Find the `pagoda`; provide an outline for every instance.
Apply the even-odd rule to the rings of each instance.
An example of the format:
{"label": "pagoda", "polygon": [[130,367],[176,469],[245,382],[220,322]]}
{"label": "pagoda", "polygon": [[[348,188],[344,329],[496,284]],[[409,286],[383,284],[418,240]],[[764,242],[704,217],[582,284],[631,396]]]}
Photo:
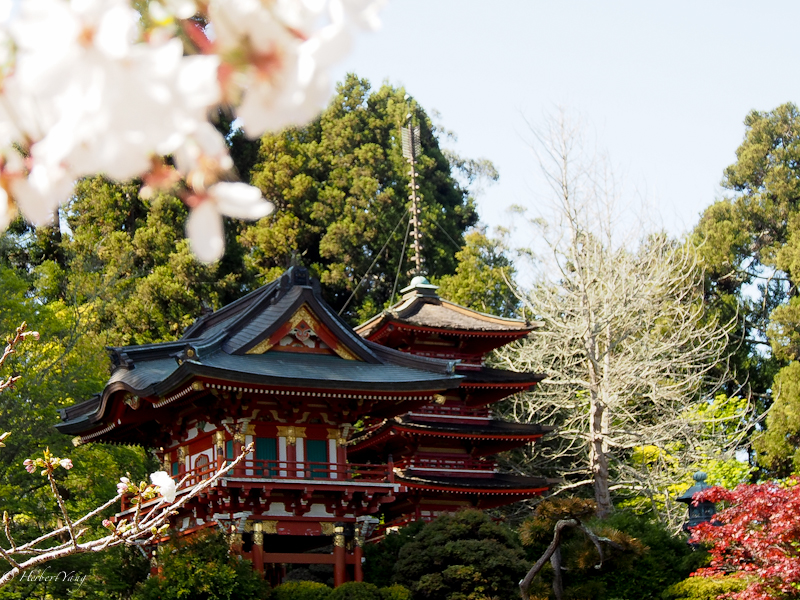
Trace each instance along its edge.
{"label": "pagoda", "polygon": [[413,520],[428,519],[466,507],[493,508],[542,494],[555,482],[546,479],[501,473],[495,457],[497,453],[534,442],[553,429],[547,426],[506,422],[492,417],[492,405],[511,394],[531,390],[544,376],[540,374],[512,372],[486,367],[486,353],[528,335],[538,324],[480,313],[440,298],[427,279],[418,275],[402,293],[402,301],[355,328],[365,339],[414,356],[457,361],[456,372],[463,377],[458,386],[435,396],[431,402],[400,415],[381,418],[373,415],[369,426],[351,436],[348,445],[348,458],[353,461],[381,464],[393,461],[396,481],[404,485],[393,501],[382,506],[387,525],[399,525]]}
{"label": "pagoda", "polygon": [[[333,564],[335,586],[349,579],[362,580],[362,545],[369,521],[402,498],[413,498],[418,481],[406,462],[398,471],[382,453],[378,461],[358,446],[346,447],[355,423],[365,420],[402,424],[423,431],[431,421],[414,415],[436,416],[427,409],[445,397],[441,410],[458,408],[459,418],[449,420],[451,429],[458,423],[480,423],[476,430],[487,432],[475,445],[487,451],[499,443],[483,405],[497,387],[489,371],[478,367],[471,378],[455,368],[457,356],[446,359],[405,352],[360,337],[322,300],[318,283],[301,267],[292,267],[278,279],[194,323],[179,341],[109,348],[114,371],[102,392],[82,403],[61,410],[58,431],[74,436],[76,445],[92,441],[150,447],[174,479],[197,483],[240,454],[244,446],[253,442],[256,452],[201,494],[191,499],[172,520],[173,528],[184,535],[209,527],[219,527],[229,534],[232,547],[275,583],[280,582],[286,564]],[[356,439],[379,439],[378,425]],[[353,462],[347,450],[365,456],[364,462]],[[511,385],[518,390],[530,385],[527,380]],[[127,516],[133,510],[124,505],[118,517]],[[411,433],[407,439],[427,438],[424,433]],[[484,416],[470,422],[472,412]],[[531,493],[529,486],[513,493]],[[405,461],[414,457],[398,451]],[[444,429],[433,427],[437,437]],[[459,387],[466,378],[470,387]]]}

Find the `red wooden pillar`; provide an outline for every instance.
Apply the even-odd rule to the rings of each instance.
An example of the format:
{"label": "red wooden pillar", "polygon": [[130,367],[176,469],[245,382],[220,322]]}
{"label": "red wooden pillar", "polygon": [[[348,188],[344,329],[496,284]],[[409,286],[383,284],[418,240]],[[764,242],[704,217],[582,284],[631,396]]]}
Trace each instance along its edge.
{"label": "red wooden pillar", "polygon": [[263,576],[264,574],[263,549],[263,538],[262,523],[258,521],[253,524],[253,540],[252,555],[253,565],[256,571]]}
{"label": "red wooden pillar", "polygon": [[[181,480],[185,476],[187,471],[186,466],[186,461],[187,453],[188,449],[184,446],[179,446],[176,452],[177,459],[179,471],[178,475]],[[167,472],[172,476],[172,472],[171,470]]]}
{"label": "red wooden pillar", "polygon": [[236,531],[235,532],[235,528],[231,528],[234,529],[231,533],[230,540],[230,549],[231,553],[238,556],[242,556],[242,534]]}
{"label": "red wooden pillar", "polygon": [[334,546],[333,550],[334,558],[334,588],[342,585],[346,580],[346,559],[345,542],[344,529],[340,524],[334,527]]}
{"label": "red wooden pillar", "polygon": [[357,535],[356,538],[356,544],[354,548],[354,557],[355,561],[354,568],[354,578],[356,582],[363,582],[363,550],[361,537]]}
{"label": "red wooden pillar", "polygon": [[[233,437],[233,457],[229,458],[235,459],[239,457],[243,451],[245,436],[244,432],[236,432]],[[245,469],[243,463],[239,463],[234,469],[234,476],[241,477],[245,475]]]}
{"label": "red wooden pillar", "polygon": [[162,566],[158,563],[156,550],[151,551],[150,564],[150,575],[155,576],[159,575],[163,570]]}

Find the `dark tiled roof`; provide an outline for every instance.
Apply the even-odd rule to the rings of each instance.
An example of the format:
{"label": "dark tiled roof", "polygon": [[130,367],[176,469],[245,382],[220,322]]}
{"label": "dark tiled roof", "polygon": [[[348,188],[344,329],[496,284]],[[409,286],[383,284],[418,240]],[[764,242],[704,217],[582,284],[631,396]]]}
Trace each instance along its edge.
{"label": "dark tiled roof", "polygon": [[533,330],[538,324],[516,319],[509,319],[479,312],[440,298],[435,291],[436,287],[426,283],[418,283],[404,290],[405,294],[401,301],[357,327],[356,331],[364,337],[368,337],[389,322],[420,327],[443,329],[461,332],[504,333],[502,332],[523,334]]}
{"label": "dark tiled roof", "polygon": [[531,326],[523,321],[508,319],[504,319],[470,310],[445,300],[440,299],[438,303],[427,301],[411,302],[407,307],[399,307],[393,311],[401,321],[414,325],[426,327],[437,327],[458,330],[493,331],[499,332],[523,330],[533,330]]}
{"label": "dark tiled roof", "polygon": [[[295,267],[276,280],[212,314],[199,319],[177,342],[108,348],[115,368],[102,394],[78,405],[61,410],[62,423],[57,426],[59,430],[72,433],[96,426],[108,411],[109,399],[115,391],[124,390],[142,397],[163,396],[199,376],[257,385],[262,385],[385,392],[434,391],[456,388],[463,377],[454,373],[455,362],[414,356],[378,346],[361,338],[325,303],[306,271]],[[283,352],[246,353],[283,327],[301,306],[306,306],[354,361],[332,355]]]}
{"label": "dark tiled roof", "polygon": [[524,494],[550,488],[556,481],[541,477],[530,477],[498,473],[494,473],[491,477],[483,477],[479,478],[467,476],[459,477],[449,477],[424,474],[409,469],[396,472],[396,481],[415,487],[432,488],[443,488],[454,492],[477,493],[517,493]]}
{"label": "dark tiled roof", "polygon": [[468,424],[451,422],[445,419],[433,419],[427,420],[416,415],[405,415],[394,419],[398,425],[414,430],[425,431],[438,431],[455,433],[473,436],[502,436],[507,438],[537,436],[554,431],[554,427],[505,421],[497,419],[491,419],[485,422],[476,421]]}
{"label": "dark tiled roof", "polygon": [[478,369],[467,369],[459,370],[459,373],[465,376],[464,384],[485,384],[489,385],[498,384],[517,384],[522,385],[538,383],[546,377],[545,374],[525,372],[517,372],[485,367]]}

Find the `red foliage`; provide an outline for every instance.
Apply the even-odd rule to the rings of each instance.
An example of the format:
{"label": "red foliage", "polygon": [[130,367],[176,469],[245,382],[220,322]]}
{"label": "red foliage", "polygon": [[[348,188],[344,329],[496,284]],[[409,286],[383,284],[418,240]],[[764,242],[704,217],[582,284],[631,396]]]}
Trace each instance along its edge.
{"label": "red foliage", "polygon": [[741,592],[731,594],[730,598],[737,600],[764,600],[800,598],[800,479],[796,478],[784,483],[768,483],[756,485],[741,485],[732,491],[716,487],[707,489],[695,495],[694,502],[707,501],[722,503],[725,508],[718,513],[712,523],[703,523],[693,529],[691,542],[710,544],[711,566],[698,571],[695,575],[706,576],[733,574],[751,579],[750,585]]}

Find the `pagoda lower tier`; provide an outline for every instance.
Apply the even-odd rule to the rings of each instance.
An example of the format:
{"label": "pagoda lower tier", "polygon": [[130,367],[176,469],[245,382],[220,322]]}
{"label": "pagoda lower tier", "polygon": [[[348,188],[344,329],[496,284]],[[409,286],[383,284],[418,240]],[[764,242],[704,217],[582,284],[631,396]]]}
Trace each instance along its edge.
{"label": "pagoda lower tier", "polygon": [[[455,362],[413,356],[371,343],[358,336],[322,299],[317,285],[304,269],[293,268],[278,279],[193,324],[181,340],[147,345],[109,348],[114,370],[102,392],[80,404],[60,410],[59,431],[74,436],[74,443],[100,442],[141,445],[152,449],[175,481],[184,481],[179,493],[211,476],[253,443],[254,453],[181,508],[169,521],[176,533],[186,535],[206,527],[220,527],[231,536],[232,545],[277,583],[283,564],[332,563],[337,586],[350,577],[361,578],[361,542],[384,505],[393,503],[403,488],[390,461],[379,464],[355,464],[346,457],[346,441],[356,422],[365,419],[387,419],[438,401],[465,378],[455,373]],[[132,509],[124,505],[117,519],[129,518]],[[323,550],[333,544],[333,552]]]}
{"label": "pagoda lower tier", "polygon": [[[393,465],[358,465],[344,462],[297,460],[269,460],[248,458],[204,491],[188,501],[170,520],[176,530],[185,536],[207,528],[218,528],[227,535],[234,552],[247,559],[274,584],[280,583],[286,564],[329,564],[333,566],[336,586],[348,580],[363,581],[362,561],[364,539],[379,521],[375,516],[384,504],[394,502],[403,485],[395,480]],[[177,501],[194,485],[209,477],[231,459],[219,459],[213,464],[205,463],[174,476],[175,482],[184,481],[177,494]],[[125,498],[116,520],[132,518],[135,510]]]}

